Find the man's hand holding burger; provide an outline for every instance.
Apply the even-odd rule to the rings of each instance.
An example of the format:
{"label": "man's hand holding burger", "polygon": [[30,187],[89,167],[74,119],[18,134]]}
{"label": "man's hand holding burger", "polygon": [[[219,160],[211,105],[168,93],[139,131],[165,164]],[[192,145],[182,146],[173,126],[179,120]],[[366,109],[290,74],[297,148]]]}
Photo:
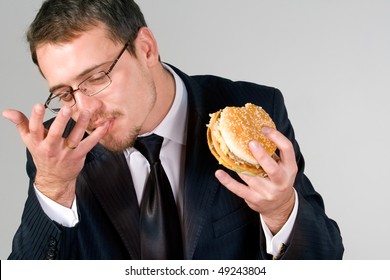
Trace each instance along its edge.
{"label": "man's hand holding burger", "polygon": [[[283,134],[276,130],[272,121],[268,115],[261,108],[251,104],[247,104],[244,108],[227,107],[239,111],[233,112],[240,114],[238,123],[240,127],[239,139],[227,144],[243,142],[247,143],[247,152],[253,156],[251,162],[257,161],[254,166],[236,155],[230,155],[229,161],[223,158],[228,154],[233,154],[226,143],[220,143],[222,138],[221,135],[226,135],[226,131],[222,131],[216,132],[216,126],[218,130],[225,127],[224,123],[224,119],[215,121],[216,125],[210,123],[208,131],[208,137],[210,149],[221,164],[237,172],[240,177],[245,183],[238,182],[222,170],[217,170],[215,174],[218,180],[227,188],[238,196],[244,199],[249,207],[261,214],[264,221],[272,233],[275,234],[281,229],[288,219],[294,206],[295,200],[295,196],[293,186],[297,172],[297,167],[293,145]],[[279,157],[274,154],[274,149],[269,149],[269,144],[264,142],[264,135],[267,141],[271,141],[279,151]],[[243,140],[245,135],[249,135],[253,139]],[[227,118],[228,114],[222,111],[222,117]],[[253,117],[253,110],[258,111],[256,114],[257,118]],[[212,140],[211,134],[219,135]],[[238,146],[231,149],[236,152]],[[250,165],[249,171],[246,171],[247,165]],[[229,124],[229,126],[238,126],[235,124]],[[234,164],[230,161],[233,157]],[[248,126],[248,132],[244,126]],[[248,119],[248,114],[252,116]],[[256,173],[256,168],[260,170]]]}
{"label": "man's hand holding burger", "polygon": [[280,160],[277,162],[270,156],[265,151],[263,147],[259,142],[255,141],[250,142],[249,147],[255,158],[259,163],[267,174],[267,177],[249,175],[242,173],[238,173],[241,178],[246,184],[246,185],[239,182],[230,177],[224,170],[216,170],[216,176],[221,183],[231,191],[245,200],[249,207],[261,214],[264,221],[272,233],[275,234],[281,229],[289,217],[294,205],[295,199],[293,185],[297,171],[294,150],[292,144],[283,134],[272,128],[264,127],[263,132],[268,138],[276,144],[280,152]]}

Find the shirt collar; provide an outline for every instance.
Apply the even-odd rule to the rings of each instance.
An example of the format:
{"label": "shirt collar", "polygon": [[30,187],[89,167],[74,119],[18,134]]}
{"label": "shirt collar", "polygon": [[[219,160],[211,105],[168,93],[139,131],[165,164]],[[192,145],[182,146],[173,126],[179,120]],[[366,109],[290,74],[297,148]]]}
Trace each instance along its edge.
{"label": "shirt collar", "polygon": [[[175,81],[175,95],[173,103],[167,115],[162,121],[152,132],[146,133],[139,136],[146,136],[154,133],[181,145],[185,145],[187,136],[186,132],[187,114],[187,105],[188,99],[187,90],[182,79],[175,73],[173,69],[166,64],[163,64],[164,68],[168,70],[173,76]],[[134,149],[134,147],[130,147],[124,150],[124,153],[127,157]]]}
{"label": "shirt collar", "polygon": [[165,138],[185,146],[186,140],[186,133],[187,107],[187,91],[183,81],[174,71],[172,68],[165,64],[162,65],[173,75],[175,82],[175,95],[173,103],[167,115],[162,121],[155,129],[153,133],[157,134]]}

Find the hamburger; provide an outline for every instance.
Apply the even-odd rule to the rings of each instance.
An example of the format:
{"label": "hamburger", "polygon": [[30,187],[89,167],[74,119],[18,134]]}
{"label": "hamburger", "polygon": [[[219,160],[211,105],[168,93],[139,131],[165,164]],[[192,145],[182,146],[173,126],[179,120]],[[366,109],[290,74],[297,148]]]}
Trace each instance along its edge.
{"label": "hamburger", "polygon": [[253,156],[249,148],[249,142],[255,140],[262,144],[266,152],[276,160],[280,159],[275,152],[277,148],[275,144],[265,137],[262,131],[262,127],[267,126],[275,129],[276,127],[271,118],[265,110],[260,107],[250,103],[246,103],[244,107],[227,107],[214,113],[210,114],[210,121],[207,127],[207,139],[209,148],[211,152],[220,164],[233,171],[253,175],[266,177],[267,175],[260,165]]}

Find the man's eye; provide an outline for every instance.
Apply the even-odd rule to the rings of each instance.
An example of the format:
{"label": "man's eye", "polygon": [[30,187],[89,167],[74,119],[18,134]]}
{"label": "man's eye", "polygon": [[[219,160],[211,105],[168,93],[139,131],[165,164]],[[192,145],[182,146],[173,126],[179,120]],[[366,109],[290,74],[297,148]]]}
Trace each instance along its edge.
{"label": "man's eye", "polygon": [[100,72],[96,74],[87,79],[84,83],[84,86],[90,86],[102,84],[106,82],[107,80],[107,78],[104,72]]}
{"label": "man's eye", "polygon": [[66,87],[64,88],[57,89],[53,91],[52,90],[53,97],[57,97],[59,98],[63,95],[69,94],[72,91],[71,88]]}
{"label": "man's eye", "polygon": [[71,93],[70,92],[66,92],[64,93],[63,93],[59,95],[58,94],[59,99],[63,102],[67,102],[72,101],[73,97]]}

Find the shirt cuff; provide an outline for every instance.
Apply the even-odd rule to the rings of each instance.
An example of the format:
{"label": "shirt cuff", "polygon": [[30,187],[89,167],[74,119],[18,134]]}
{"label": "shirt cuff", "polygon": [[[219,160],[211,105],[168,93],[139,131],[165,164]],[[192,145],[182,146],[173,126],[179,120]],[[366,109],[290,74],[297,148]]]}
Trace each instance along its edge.
{"label": "shirt cuff", "polygon": [[263,219],[260,213],[260,218],[266,240],[266,249],[267,253],[276,257],[284,246],[284,245],[288,245],[291,233],[296,219],[298,208],[298,196],[296,190],[294,189],[295,196],[295,200],[294,207],[290,216],[279,232],[275,235],[272,234],[268,227],[263,220]]}
{"label": "shirt cuff", "polygon": [[61,205],[50,199],[40,192],[34,185],[35,192],[37,196],[39,202],[43,210],[48,217],[54,221],[66,227],[74,227],[79,221],[77,208],[76,197],[74,200],[70,209]]}

